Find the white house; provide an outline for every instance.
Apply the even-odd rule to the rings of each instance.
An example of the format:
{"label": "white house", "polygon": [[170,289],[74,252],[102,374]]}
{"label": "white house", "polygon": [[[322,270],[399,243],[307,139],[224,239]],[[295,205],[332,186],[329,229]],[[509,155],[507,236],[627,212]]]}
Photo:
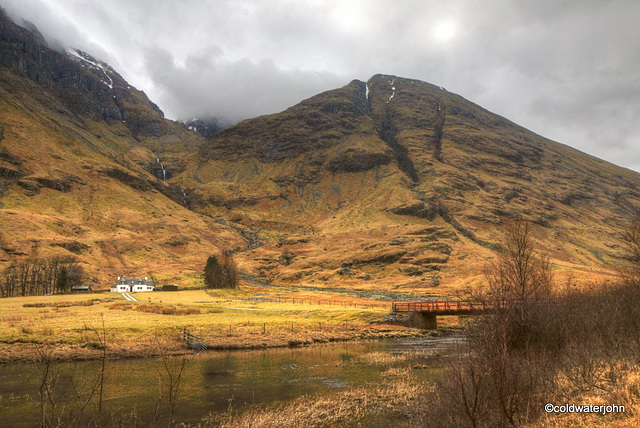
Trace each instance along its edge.
{"label": "white house", "polygon": [[154,291],[155,285],[153,281],[149,280],[145,277],[144,279],[138,278],[125,279],[118,276],[116,284],[111,286],[111,292],[147,292]]}

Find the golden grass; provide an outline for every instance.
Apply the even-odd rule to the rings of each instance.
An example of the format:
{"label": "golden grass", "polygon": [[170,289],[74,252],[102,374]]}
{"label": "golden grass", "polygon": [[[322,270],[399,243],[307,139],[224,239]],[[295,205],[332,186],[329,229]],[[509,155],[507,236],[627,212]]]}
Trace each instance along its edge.
{"label": "golden grass", "polygon": [[[366,303],[360,299],[356,304],[341,306],[314,303],[309,292],[305,293],[306,299],[297,298],[296,303],[272,301],[247,301],[253,294],[245,290],[186,290],[175,292],[132,293],[140,302],[128,302],[118,293],[104,293],[85,295],[58,295],[8,298],[0,300],[0,361],[26,359],[36,345],[48,341],[57,344],[59,358],[92,358],[91,350],[104,320],[110,354],[114,356],[153,355],[156,351],[156,340],[166,341],[170,352],[185,351],[182,334],[184,328],[203,339],[210,348],[247,348],[281,346],[296,346],[319,342],[396,337],[422,335],[423,331],[403,327],[380,324],[390,309],[380,306],[362,306]],[[289,291],[281,295],[292,296]],[[327,299],[326,293],[318,296]]]}
{"label": "golden grass", "polygon": [[640,426],[640,366],[633,367],[618,365],[615,369],[619,376],[618,382],[614,385],[610,385],[604,388],[594,388],[589,391],[581,393],[574,393],[566,380],[560,376],[557,380],[559,386],[567,387],[565,396],[571,398],[549,398],[549,402],[556,405],[570,404],[581,405],[616,405],[625,407],[625,412],[603,414],[575,413],[544,413],[540,419],[527,425],[528,428],[563,428],[567,427],[576,428],[628,428]]}

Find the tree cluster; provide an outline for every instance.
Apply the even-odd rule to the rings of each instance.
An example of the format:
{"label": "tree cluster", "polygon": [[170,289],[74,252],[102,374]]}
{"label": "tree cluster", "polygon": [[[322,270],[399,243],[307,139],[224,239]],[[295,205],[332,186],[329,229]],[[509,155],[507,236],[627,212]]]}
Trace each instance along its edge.
{"label": "tree cluster", "polygon": [[19,262],[15,262],[6,269],[0,277],[0,297],[6,297],[41,295],[68,292],[74,286],[82,284],[84,272],[82,267],[74,257],[50,257],[48,258],[31,258]]}
{"label": "tree cluster", "polygon": [[238,288],[238,269],[232,255],[228,252],[224,252],[219,256],[212,255],[208,257],[204,271],[204,279],[205,285],[207,288],[226,289]]}

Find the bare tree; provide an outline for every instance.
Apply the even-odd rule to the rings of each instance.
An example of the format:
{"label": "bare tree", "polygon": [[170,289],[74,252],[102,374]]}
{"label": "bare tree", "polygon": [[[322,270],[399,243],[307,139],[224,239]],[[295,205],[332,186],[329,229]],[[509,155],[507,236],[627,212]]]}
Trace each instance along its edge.
{"label": "bare tree", "polygon": [[[159,341],[156,339],[157,344],[163,365],[162,370],[158,370],[159,379],[161,384],[165,385],[167,389],[167,399],[169,406],[170,415],[169,416],[168,427],[171,427],[175,421],[175,410],[177,406],[181,380],[186,364],[187,358],[186,354],[177,362],[172,361]],[[156,405],[156,416],[155,420],[157,420],[161,398],[159,395]]]}
{"label": "bare tree", "polygon": [[40,378],[40,382],[38,386],[38,393],[40,400],[40,426],[44,428],[53,425],[54,413],[56,405],[54,400],[53,393],[57,385],[60,375],[59,370],[56,369],[54,361],[54,347],[47,343],[43,345],[36,345],[36,352],[35,363],[41,373]]}
{"label": "bare tree", "polygon": [[67,292],[75,285],[80,285],[83,280],[83,269],[74,257],[51,257],[49,258],[30,258],[19,262],[15,262],[6,269],[0,276],[0,296],[7,297],[35,295],[42,295],[57,292]]}
{"label": "bare tree", "polygon": [[93,328],[89,328],[95,335],[98,341],[102,354],[100,358],[101,364],[99,373],[85,397],[82,396],[83,383],[78,384],[71,375],[69,380],[75,395],[78,409],[78,414],[74,419],[73,414],[69,415],[70,421],[74,422],[76,426],[82,426],[83,415],[89,404],[93,401],[97,394],[97,399],[95,402],[95,412],[86,423],[86,427],[91,425],[100,426],[101,422],[104,422],[102,416],[104,383],[105,383],[106,364],[107,354],[107,342],[106,329],[103,316],[101,313],[102,323],[102,329]]}
{"label": "bare tree", "polygon": [[530,226],[520,220],[507,226],[505,240],[496,261],[486,268],[487,287],[474,293],[477,298],[483,300],[489,309],[488,313],[475,319],[469,329],[469,352],[455,363],[420,407],[418,417],[420,424],[427,426],[457,426],[486,427],[525,426],[543,415],[544,402],[573,402],[594,394],[614,400],[629,393],[628,379],[635,374],[640,353],[640,299],[640,215],[635,217],[624,234],[627,247],[624,281],[613,283],[604,282],[578,288],[568,286],[561,290],[551,291],[552,273],[548,260],[536,252]]}
{"label": "bare tree", "polygon": [[542,362],[546,357],[545,351],[547,307],[551,299],[552,273],[548,259],[535,251],[531,227],[528,223],[518,220],[507,225],[505,237],[496,260],[484,270],[488,285],[485,289],[476,292],[476,298],[484,302],[490,310],[470,331],[470,354],[464,365],[460,366],[458,380],[447,387],[452,398],[459,403],[458,413],[467,414],[466,422],[473,426],[520,426],[527,423],[530,409],[542,406],[544,388],[554,373]]}
{"label": "bare tree", "polygon": [[532,324],[530,319],[551,295],[551,288],[553,277],[548,257],[539,254],[535,251],[530,224],[520,220],[516,220],[506,226],[506,233],[505,240],[498,254],[498,258],[486,268],[484,273],[488,283],[488,288],[477,293],[476,298],[483,301],[490,307],[494,309],[491,316],[496,334],[505,334],[504,346],[527,346],[531,333],[530,328]]}

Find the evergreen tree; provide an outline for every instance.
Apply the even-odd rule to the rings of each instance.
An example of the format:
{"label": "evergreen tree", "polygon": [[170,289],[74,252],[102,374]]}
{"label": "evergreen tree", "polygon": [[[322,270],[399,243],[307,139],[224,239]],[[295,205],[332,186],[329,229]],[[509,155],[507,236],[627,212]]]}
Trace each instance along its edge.
{"label": "evergreen tree", "polygon": [[204,271],[204,280],[206,288],[237,288],[238,284],[238,276],[237,265],[236,265],[232,255],[228,252],[223,252],[219,259],[213,255],[209,256],[206,263]]}
{"label": "evergreen tree", "polygon": [[210,255],[207,260],[204,271],[204,280],[206,288],[221,288],[218,283],[221,277],[222,272],[222,268],[215,255]]}
{"label": "evergreen tree", "polygon": [[56,279],[56,289],[59,293],[60,292],[68,291],[69,287],[69,277],[68,272],[66,267],[62,267],[60,270]]}

